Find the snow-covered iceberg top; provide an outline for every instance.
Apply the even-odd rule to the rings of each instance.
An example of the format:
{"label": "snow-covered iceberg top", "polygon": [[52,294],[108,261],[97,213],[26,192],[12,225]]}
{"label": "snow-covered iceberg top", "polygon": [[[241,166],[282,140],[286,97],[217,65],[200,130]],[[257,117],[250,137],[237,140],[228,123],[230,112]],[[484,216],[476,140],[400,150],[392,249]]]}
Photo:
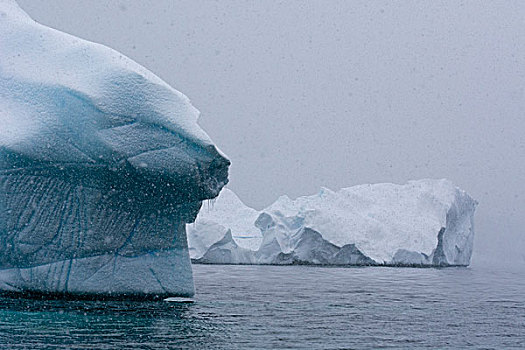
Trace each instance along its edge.
{"label": "snow-covered iceberg top", "polygon": [[103,45],[92,43],[36,23],[11,0],[0,0],[0,82],[1,110],[0,146],[4,151],[0,160],[0,167],[24,167],[27,162],[43,164],[60,164],[72,167],[88,165],[93,168],[121,169],[125,167],[147,177],[162,177],[165,182],[176,181],[200,182],[194,188],[201,199],[216,197],[224,184],[226,176],[220,177],[218,183],[211,181],[207,175],[207,163],[212,163],[212,167],[221,168],[223,159],[206,134],[197,124],[198,112],[190,103],[188,98],[168,85],[155,75],[122,54]]}
{"label": "snow-covered iceberg top", "polygon": [[184,224],[194,221],[203,200],[216,197],[227,181],[229,163],[197,124],[198,112],[185,96],[140,65],[108,47],[86,41],[36,23],[12,0],[0,0],[0,290],[70,293],[192,295],[194,289]]}
{"label": "snow-covered iceberg top", "polygon": [[[388,184],[363,185],[342,189],[336,192],[324,188],[316,195],[300,197],[294,200],[283,196],[267,208],[256,214],[252,209],[248,208],[230,191],[225,188],[212,207],[201,211],[194,226],[188,228],[190,248],[194,260],[209,263],[291,263],[421,265],[430,266],[469,265],[472,252],[474,233],[473,218],[477,202],[466,193],[447,180],[426,180],[411,181],[404,185]],[[228,258],[230,248],[251,250],[253,256],[243,262]],[[225,215],[225,213],[250,213],[246,215]],[[230,253],[231,256],[249,256],[244,251],[242,255]],[[236,246],[223,244],[231,240]],[[201,238],[206,233],[206,240]]]}

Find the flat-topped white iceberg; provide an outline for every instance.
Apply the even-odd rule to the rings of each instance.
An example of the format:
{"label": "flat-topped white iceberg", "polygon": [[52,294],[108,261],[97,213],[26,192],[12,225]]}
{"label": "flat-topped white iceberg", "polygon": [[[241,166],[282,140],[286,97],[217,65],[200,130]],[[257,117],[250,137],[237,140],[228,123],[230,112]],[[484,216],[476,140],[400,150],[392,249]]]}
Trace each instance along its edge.
{"label": "flat-topped white iceberg", "polygon": [[197,124],[198,112],[185,96],[133,61],[110,48],[83,40],[36,23],[11,0],[0,1],[0,290],[16,292],[139,295],[193,295],[194,289],[185,226],[194,220],[203,200],[216,197],[227,181],[229,161],[216,149],[207,135]]}
{"label": "flat-topped white iceberg", "polygon": [[[364,185],[341,189],[336,192],[323,188],[317,195],[301,197],[294,200],[284,196],[259,213],[258,218],[253,222],[253,216],[240,216],[224,218],[213,214],[213,208],[201,212],[196,221],[197,225],[207,226],[216,225],[223,227],[223,231],[231,230],[231,235],[237,246],[230,244],[229,249],[252,249],[255,263],[300,263],[350,265],[365,265],[380,264],[410,266],[464,266],[469,265],[472,252],[474,233],[473,220],[476,203],[467,193],[454,186],[449,180],[428,180],[411,181],[404,185],[387,184]],[[235,237],[249,236],[259,241],[260,248],[244,245],[242,240]],[[200,262],[214,263],[209,253],[204,255]],[[227,189],[218,198],[216,203],[222,203],[221,199],[223,195],[231,196]],[[195,238],[190,238],[190,247],[197,239],[199,232],[193,233]],[[227,249],[217,244],[209,250]],[[260,229],[260,235],[254,234],[253,227]],[[210,247],[212,242],[200,246]],[[234,211],[239,211],[239,201]],[[228,211],[223,206],[220,211]],[[244,261],[231,263],[250,263]],[[248,256],[244,254],[234,256]]]}

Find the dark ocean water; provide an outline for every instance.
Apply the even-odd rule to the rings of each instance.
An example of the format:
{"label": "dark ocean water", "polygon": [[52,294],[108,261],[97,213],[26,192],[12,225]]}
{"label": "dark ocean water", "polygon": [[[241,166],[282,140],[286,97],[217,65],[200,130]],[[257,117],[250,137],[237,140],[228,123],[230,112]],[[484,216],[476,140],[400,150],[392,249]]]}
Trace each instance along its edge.
{"label": "dark ocean water", "polygon": [[483,268],[418,269],[404,268],[323,268],[299,266],[224,266],[196,265],[194,271],[197,293],[194,303],[121,301],[102,302],[90,301],[44,301],[4,298],[0,299],[0,349],[168,349],[172,348],[205,349],[278,349],[441,348],[459,348],[500,349],[525,348],[525,271]]}

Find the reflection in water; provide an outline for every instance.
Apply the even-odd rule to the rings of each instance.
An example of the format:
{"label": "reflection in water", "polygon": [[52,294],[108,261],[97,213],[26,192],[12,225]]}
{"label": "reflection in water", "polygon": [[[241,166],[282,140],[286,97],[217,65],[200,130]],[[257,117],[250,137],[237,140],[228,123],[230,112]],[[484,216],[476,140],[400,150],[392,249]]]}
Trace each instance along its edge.
{"label": "reflection in water", "polygon": [[384,346],[402,348],[409,346],[434,348],[487,347],[505,348],[525,346],[525,278],[522,272],[494,271],[471,269],[322,268],[295,266],[194,266],[197,295],[194,303],[139,301],[76,301],[0,298],[0,348],[93,348],[105,349],[128,348],[234,348],[367,348]]}

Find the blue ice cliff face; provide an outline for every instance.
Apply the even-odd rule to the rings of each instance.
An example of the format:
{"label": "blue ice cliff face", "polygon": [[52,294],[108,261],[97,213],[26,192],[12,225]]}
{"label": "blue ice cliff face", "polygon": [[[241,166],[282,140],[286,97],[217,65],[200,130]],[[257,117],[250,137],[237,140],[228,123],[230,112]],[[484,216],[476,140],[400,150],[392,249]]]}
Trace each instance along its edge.
{"label": "blue ice cliff face", "polygon": [[195,219],[203,200],[216,197],[227,181],[229,163],[197,124],[198,113],[187,98],[141,66],[110,48],[85,41],[34,22],[11,0],[0,0],[0,290],[20,292],[155,296],[160,295],[192,295],[194,291],[185,225]]}

